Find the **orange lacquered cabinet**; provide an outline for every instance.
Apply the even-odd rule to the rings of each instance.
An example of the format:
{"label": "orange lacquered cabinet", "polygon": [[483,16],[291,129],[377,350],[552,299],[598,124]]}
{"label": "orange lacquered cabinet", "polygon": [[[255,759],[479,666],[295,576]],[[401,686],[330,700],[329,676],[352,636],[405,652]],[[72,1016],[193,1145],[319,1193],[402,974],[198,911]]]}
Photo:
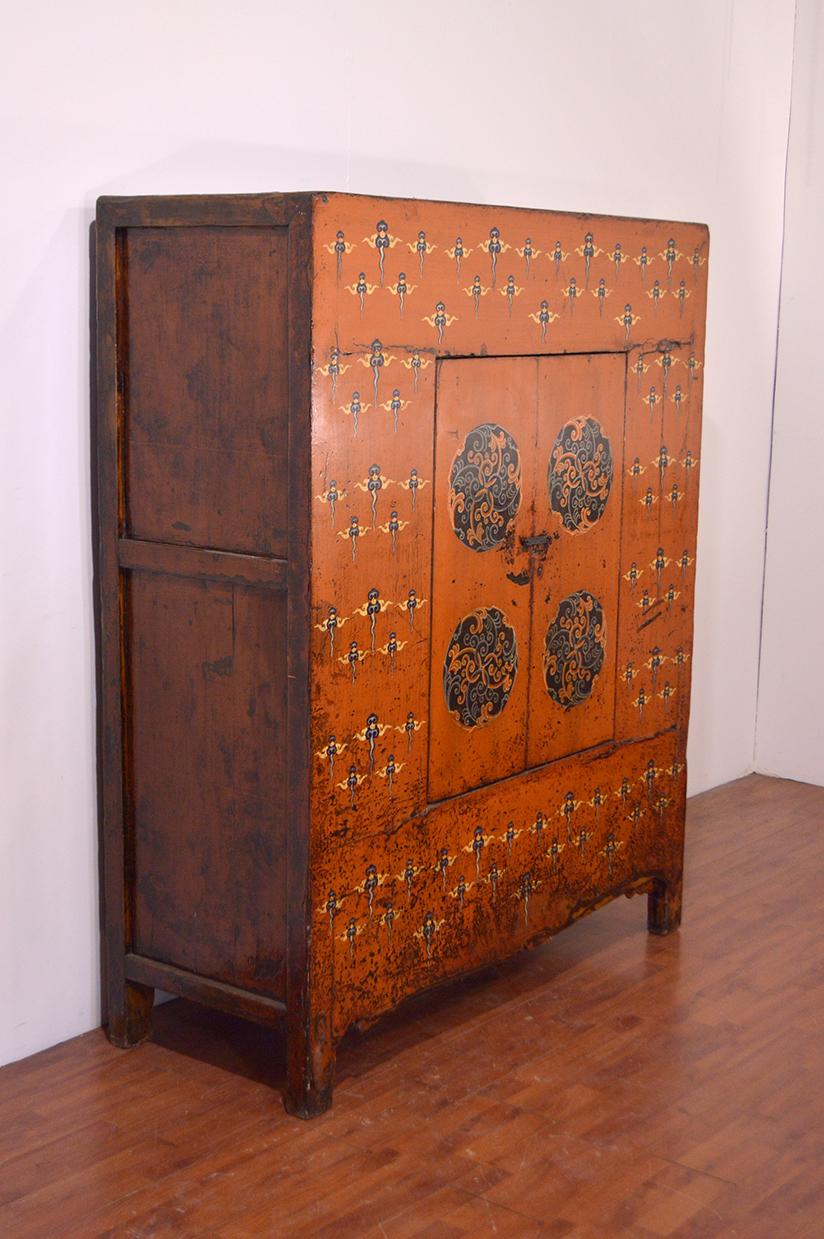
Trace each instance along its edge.
{"label": "orange lacquered cabinet", "polygon": [[[702,225],[461,204],[321,193],[240,198],[102,200],[98,220],[98,299],[101,609],[112,631],[103,633],[104,839],[110,1033],[122,1045],[147,1035],[149,996],[154,985],[288,1028],[288,1107],[307,1117],[331,1099],[335,1044],[351,1025],[370,1021],[409,995],[539,942],[619,894],[647,893],[650,930],[668,934],[680,921],[705,322],[708,234]],[[157,786],[163,765],[192,792],[196,813]],[[194,716],[198,755],[186,740]]]}

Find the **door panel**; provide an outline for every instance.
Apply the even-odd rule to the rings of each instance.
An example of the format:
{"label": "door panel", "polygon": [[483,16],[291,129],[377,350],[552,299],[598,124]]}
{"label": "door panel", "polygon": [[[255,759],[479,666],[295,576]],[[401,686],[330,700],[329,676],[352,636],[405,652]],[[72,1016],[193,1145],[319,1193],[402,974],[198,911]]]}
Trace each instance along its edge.
{"label": "door panel", "polygon": [[439,367],[436,413],[434,548],[430,706],[429,800],[438,800],[611,739],[614,729],[616,649],[624,442],[625,358],[621,354],[446,360]]}
{"label": "door panel", "polygon": [[439,366],[436,419],[434,559],[430,704],[429,799],[436,800],[524,769],[526,758],[526,717],[529,674],[530,592],[529,562],[519,543],[532,530],[536,480],[534,452],[537,370],[536,358],[450,359]]}
{"label": "door panel", "polygon": [[545,358],[539,362],[535,530],[550,535],[545,557],[534,559],[527,766],[564,756],[612,738],[614,726],[616,650],[623,466],[625,389],[625,358],[607,354]]}

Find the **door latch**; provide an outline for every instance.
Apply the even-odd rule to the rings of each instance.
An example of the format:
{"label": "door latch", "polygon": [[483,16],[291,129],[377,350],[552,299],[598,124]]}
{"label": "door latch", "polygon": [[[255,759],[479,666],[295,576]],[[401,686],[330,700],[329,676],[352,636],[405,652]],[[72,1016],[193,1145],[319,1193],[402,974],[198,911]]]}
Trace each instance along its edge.
{"label": "door latch", "polygon": [[522,548],[529,551],[531,553],[546,552],[551,536],[547,533],[541,533],[541,534],[529,536],[521,536],[520,540]]}

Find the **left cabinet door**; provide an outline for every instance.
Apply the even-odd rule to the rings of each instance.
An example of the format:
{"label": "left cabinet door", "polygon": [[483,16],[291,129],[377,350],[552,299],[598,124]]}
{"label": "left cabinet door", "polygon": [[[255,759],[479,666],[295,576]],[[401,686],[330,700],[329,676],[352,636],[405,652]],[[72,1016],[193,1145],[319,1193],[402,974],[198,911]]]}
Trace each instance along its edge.
{"label": "left cabinet door", "polygon": [[522,770],[526,762],[530,627],[530,555],[522,540],[530,537],[534,524],[537,360],[533,358],[474,358],[443,361],[439,368],[436,411],[434,540],[430,716],[429,798],[432,802]]}

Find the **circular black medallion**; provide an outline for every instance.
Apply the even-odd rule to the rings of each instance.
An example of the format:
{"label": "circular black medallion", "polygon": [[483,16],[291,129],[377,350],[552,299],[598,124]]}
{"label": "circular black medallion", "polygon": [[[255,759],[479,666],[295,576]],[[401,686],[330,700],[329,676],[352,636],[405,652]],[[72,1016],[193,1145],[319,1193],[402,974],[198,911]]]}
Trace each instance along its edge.
{"label": "circular black medallion", "polygon": [[592,692],[595,680],[602,668],[605,655],[605,629],[602,605],[598,599],[584,589],[567,596],[560,604],[555,618],[547,629],[544,654],[544,676],[547,690],[551,698],[566,710],[584,702]]}
{"label": "circular black medallion", "polygon": [[450,473],[450,507],[453,529],[460,541],[470,549],[479,552],[491,550],[501,546],[519,509],[521,497],[521,467],[517,443],[505,429],[495,423],[483,423],[469,431],[459,452],[453,460]]}
{"label": "circular black medallion", "polygon": [[548,485],[551,507],[560,517],[566,529],[573,532],[585,532],[603,515],[609,495],[613,473],[613,460],[610,442],[599,423],[592,417],[578,417],[567,422],[558,433],[550,457],[548,472]]}
{"label": "circular black medallion", "polygon": [[457,626],[449,643],[444,665],[443,685],[447,707],[461,725],[468,728],[486,724],[502,712],[512,691],[517,671],[517,644],[515,634],[500,610],[490,607],[476,610],[463,618]]}

